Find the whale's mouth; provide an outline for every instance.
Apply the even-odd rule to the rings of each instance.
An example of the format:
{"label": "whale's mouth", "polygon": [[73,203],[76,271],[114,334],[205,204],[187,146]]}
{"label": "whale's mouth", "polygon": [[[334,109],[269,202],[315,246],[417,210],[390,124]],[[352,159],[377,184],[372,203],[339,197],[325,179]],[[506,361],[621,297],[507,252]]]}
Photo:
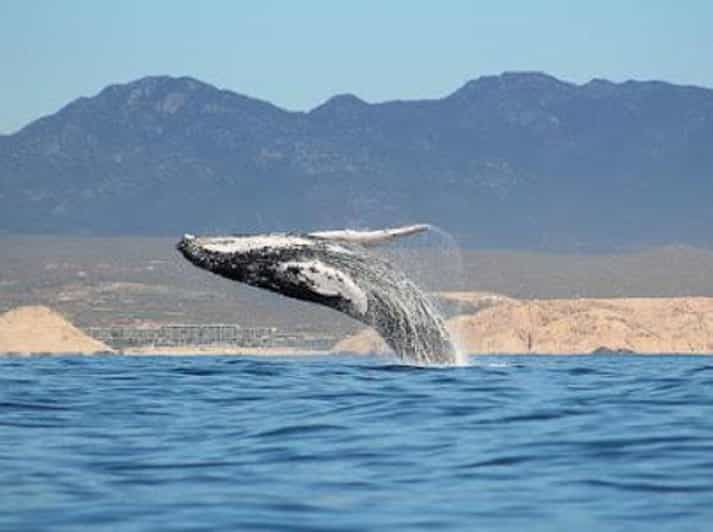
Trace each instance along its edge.
{"label": "whale's mouth", "polygon": [[194,236],[189,234],[185,234],[179,241],[176,245],[176,249],[182,253],[188,258],[186,252],[193,244],[195,240]]}
{"label": "whale's mouth", "polygon": [[193,234],[185,234],[176,245],[176,249],[190,262],[200,267],[205,258],[205,254],[202,249],[198,244],[198,240]]}

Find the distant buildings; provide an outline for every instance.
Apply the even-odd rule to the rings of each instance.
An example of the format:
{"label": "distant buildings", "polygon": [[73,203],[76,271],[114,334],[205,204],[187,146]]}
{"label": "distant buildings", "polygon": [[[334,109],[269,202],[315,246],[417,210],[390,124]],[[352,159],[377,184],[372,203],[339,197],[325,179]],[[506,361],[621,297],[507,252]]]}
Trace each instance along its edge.
{"label": "distant buildings", "polygon": [[93,327],[86,329],[89,335],[117,350],[124,350],[134,348],[157,347],[163,348],[193,346],[205,347],[210,346],[273,347],[305,348],[315,350],[326,349],[342,338],[306,329],[280,330],[275,327],[243,327],[237,324],[174,324],[151,327],[129,327],[125,326]]}

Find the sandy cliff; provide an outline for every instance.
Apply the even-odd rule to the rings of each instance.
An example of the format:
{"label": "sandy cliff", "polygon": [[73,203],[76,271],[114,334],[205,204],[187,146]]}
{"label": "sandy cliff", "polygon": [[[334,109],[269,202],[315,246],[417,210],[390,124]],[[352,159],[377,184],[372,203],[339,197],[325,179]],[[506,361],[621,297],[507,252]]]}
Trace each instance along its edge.
{"label": "sandy cliff", "polygon": [[26,306],[16,308],[0,315],[0,353],[68,353],[89,354],[112,351],[108,346],[90,337],[74,326],[59,314],[44,306]]}
{"label": "sandy cliff", "polygon": [[[713,353],[713,298],[643,298],[520,300],[489,297],[488,304],[475,314],[458,316],[449,320],[447,325],[461,348],[468,353],[510,353],[583,354],[602,349],[643,353],[677,353],[684,354]],[[360,353],[385,351],[386,347],[373,331],[366,330],[340,342],[333,348],[338,351]],[[480,295],[469,297],[467,293],[457,293],[454,298],[476,302]]]}

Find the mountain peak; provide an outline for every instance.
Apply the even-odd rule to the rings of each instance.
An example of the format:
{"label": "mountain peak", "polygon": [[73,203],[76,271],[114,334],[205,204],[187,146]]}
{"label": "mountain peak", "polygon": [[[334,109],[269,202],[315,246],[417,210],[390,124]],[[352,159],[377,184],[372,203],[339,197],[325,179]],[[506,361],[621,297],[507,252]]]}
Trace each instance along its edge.
{"label": "mountain peak", "polygon": [[353,94],[347,93],[336,95],[330,98],[324,103],[310,111],[309,115],[319,119],[338,119],[339,121],[352,120],[362,115],[362,111],[368,108],[369,104]]}
{"label": "mountain peak", "polygon": [[531,70],[533,71],[525,70],[514,70],[510,71],[504,71],[499,77],[503,80],[518,83],[529,83],[552,84],[560,84],[564,82],[553,76],[542,71]]}
{"label": "mountain peak", "polygon": [[350,93],[341,93],[343,94],[338,94],[331,97],[322,104],[311,110],[310,113],[322,113],[328,111],[351,109],[368,106],[369,104],[355,95]]}
{"label": "mountain peak", "polygon": [[506,71],[498,75],[492,75],[482,76],[467,82],[460,88],[451,95],[461,97],[484,92],[498,91],[523,90],[531,91],[554,90],[572,87],[573,84],[561,80],[551,75],[538,71]]}
{"label": "mountain peak", "polygon": [[122,84],[111,85],[106,89],[117,88],[121,88],[132,89],[139,88],[151,90],[158,88],[179,88],[189,90],[195,90],[201,88],[216,88],[209,84],[188,76],[153,75],[144,77]]}
{"label": "mountain peak", "polygon": [[140,110],[149,110],[171,115],[181,111],[191,110],[196,113],[218,113],[257,108],[268,109],[272,112],[280,110],[270,103],[228,90],[222,89],[188,76],[175,77],[163,75],[145,77],[126,83],[110,85],[100,92],[96,97],[84,100],[115,110],[119,109],[136,114]]}
{"label": "mountain peak", "polygon": [[128,104],[134,104],[144,100],[152,99],[170,93],[176,93],[189,94],[203,89],[214,90],[219,90],[213,86],[190,77],[186,76],[181,77],[163,76],[148,76],[126,83],[109,85],[99,93],[98,98],[110,97],[126,98]]}

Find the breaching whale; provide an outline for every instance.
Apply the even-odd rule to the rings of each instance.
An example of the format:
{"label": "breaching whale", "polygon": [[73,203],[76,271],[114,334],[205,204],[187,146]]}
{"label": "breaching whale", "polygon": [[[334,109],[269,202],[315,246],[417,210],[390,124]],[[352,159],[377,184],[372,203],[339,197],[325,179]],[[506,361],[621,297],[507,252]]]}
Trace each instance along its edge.
{"label": "breaching whale", "polygon": [[401,359],[416,363],[456,363],[456,353],[442,319],[424,293],[403,273],[383,258],[369,252],[366,248],[384,243],[393,239],[425,231],[429,225],[412,225],[403,227],[373,231],[344,230],[297,233],[241,234],[226,236],[202,236],[184,235],[176,247],[184,257],[196,266],[228,279],[276,292],[289,297],[321,304],[341,312],[375,329]]}

